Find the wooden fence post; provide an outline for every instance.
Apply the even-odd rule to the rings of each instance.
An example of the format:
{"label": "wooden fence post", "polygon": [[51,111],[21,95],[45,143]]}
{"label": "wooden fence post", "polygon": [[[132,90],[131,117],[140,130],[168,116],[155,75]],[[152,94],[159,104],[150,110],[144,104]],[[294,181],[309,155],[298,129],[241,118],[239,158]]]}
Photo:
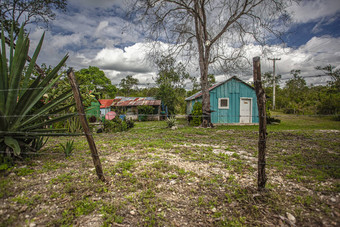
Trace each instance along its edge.
{"label": "wooden fence post", "polygon": [[93,137],[88,124],[86,118],[83,105],[82,102],[80,93],[79,88],[76,81],[72,67],[67,71],[67,75],[69,79],[73,92],[76,103],[76,105],[81,123],[90,148],[93,161],[96,171],[97,175],[100,180],[104,182],[106,181],[103,172],[101,164],[99,157]]}
{"label": "wooden fence post", "polygon": [[259,118],[259,130],[258,153],[258,190],[264,189],[266,184],[267,179],[265,171],[266,163],[266,127],[266,103],[265,105],[266,99],[264,90],[262,87],[261,76],[261,72],[260,57],[253,57],[253,77],[255,88],[257,99],[258,110]]}

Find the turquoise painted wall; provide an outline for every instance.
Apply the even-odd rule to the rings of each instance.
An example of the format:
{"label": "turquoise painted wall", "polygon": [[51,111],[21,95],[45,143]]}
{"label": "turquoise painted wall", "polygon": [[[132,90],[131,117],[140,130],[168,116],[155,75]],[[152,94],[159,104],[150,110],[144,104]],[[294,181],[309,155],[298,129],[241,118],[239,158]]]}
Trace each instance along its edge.
{"label": "turquoise painted wall", "polygon": [[[210,91],[210,98],[211,110],[216,111],[211,113],[211,119],[212,123],[239,123],[240,115],[240,98],[250,98],[252,103],[252,123],[259,123],[257,104],[257,100],[255,90],[243,83],[235,79],[232,79]],[[229,98],[229,109],[218,109],[218,98]],[[186,112],[191,113],[193,104],[198,101],[202,102],[202,98],[198,98],[199,99],[192,100],[187,102],[191,102],[191,109]],[[190,104],[187,105],[190,107]]]}

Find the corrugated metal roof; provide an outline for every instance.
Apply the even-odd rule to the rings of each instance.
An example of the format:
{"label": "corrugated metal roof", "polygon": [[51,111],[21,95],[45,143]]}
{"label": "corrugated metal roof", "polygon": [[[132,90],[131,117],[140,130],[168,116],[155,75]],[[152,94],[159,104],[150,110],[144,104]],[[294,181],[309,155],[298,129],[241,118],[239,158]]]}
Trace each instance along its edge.
{"label": "corrugated metal roof", "polygon": [[143,105],[156,106],[160,106],[161,104],[161,100],[157,100],[153,97],[116,97],[113,101],[112,106],[139,106]]}
{"label": "corrugated metal roof", "polygon": [[[223,84],[233,79],[235,79],[245,84],[253,89],[255,89],[252,86],[246,83],[240,79],[235,76],[234,76],[230,78],[229,79],[218,83],[213,85],[213,86],[208,89],[210,91]],[[188,101],[196,99],[202,96],[202,91],[200,91],[191,96],[186,98],[185,101]]]}
{"label": "corrugated metal roof", "polygon": [[99,101],[101,105],[100,104],[100,108],[105,108],[110,107],[112,103],[114,100],[115,99],[101,99],[97,100]]}

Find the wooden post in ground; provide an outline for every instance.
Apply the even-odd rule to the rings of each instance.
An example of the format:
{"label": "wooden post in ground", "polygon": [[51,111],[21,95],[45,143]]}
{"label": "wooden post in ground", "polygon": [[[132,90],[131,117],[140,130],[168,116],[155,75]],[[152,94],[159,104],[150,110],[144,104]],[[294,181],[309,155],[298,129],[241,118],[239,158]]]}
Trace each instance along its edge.
{"label": "wooden post in ground", "polygon": [[260,57],[254,57],[253,60],[253,77],[255,88],[257,99],[258,110],[259,118],[259,130],[258,153],[258,190],[261,190],[265,188],[266,183],[267,179],[265,171],[266,163],[266,127],[266,104],[265,106],[266,99],[264,90],[262,87],[261,76],[261,72]]}
{"label": "wooden post in ground", "polygon": [[96,147],[93,137],[88,124],[86,118],[83,105],[82,102],[81,97],[77,83],[74,74],[72,67],[67,71],[67,75],[69,79],[73,92],[76,103],[76,105],[81,123],[86,137],[90,148],[93,161],[96,171],[97,175],[100,180],[104,182],[106,181],[103,172],[102,167]]}

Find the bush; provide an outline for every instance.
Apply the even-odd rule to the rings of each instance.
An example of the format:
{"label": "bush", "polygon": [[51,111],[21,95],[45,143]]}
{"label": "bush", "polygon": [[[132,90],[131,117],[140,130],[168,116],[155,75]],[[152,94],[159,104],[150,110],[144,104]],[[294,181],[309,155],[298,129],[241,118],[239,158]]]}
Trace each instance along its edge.
{"label": "bush", "polygon": [[134,127],[134,121],[130,119],[126,119],[125,117],[125,121],[127,125],[128,130],[129,129]]}
{"label": "bush", "polygon": [[332,119],[332,120],[336,121],[340,121],[340,114],[335,115]]}
{"label": "bush", "polygon": [[105,120],[104,123],[104,132],[119,132],[126,131],[129,129],[134,127],[134,122],[131,120],[126,120],[125,117],[123,121],[120,117],[115,117],[113,120],[109,121],[110,120]]}
{"label": "bush", "polygon": [[303,112],[298,104],[294,102],[289,102],[287,106],[283,109],[283,112],[286,114],[299,114],[303,113]]}
{"label": "bush", "polygon": [[280,121],[282,120],[271,117],[271,113],[268,106],[266,106],[266,122],[267,124],[271,124],[275,122],[278,123],[282,122]]}
{"label": "bush", "polygon": [[89,119],[90,124],[91,123],[95,123],[97,120],[98,119],[94,116],[91,116]]}
{"label": "bush", "polygon": [[142,121],[146,121],[149,115],[153,115],[155,110],[156,109],[152,106],[142,105],[144,106],[138,106],[138,110],[139,120]]}
{"label": "bush", "polygon": [[202,114],[203,116],[202,109],[202,103],[200,102],[195,102],[195,104],[194,104],[192,113],[193,121],[192,121],[194,126],[198,126],[201,125],[202,121]]}

